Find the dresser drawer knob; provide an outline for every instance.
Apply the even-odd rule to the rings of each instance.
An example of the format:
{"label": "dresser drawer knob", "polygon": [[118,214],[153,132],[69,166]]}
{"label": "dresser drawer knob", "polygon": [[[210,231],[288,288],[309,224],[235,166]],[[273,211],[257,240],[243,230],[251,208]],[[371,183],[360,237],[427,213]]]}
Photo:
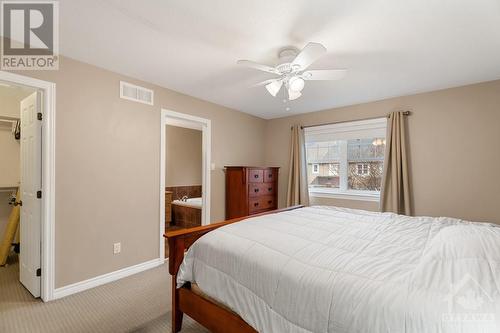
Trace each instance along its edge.
{"label": "dresser drawer knob", "polygon": [[271,204],[272,202],[272,200],[270,200],[269,199],[268,204]]}
{"label": "dresser drawer knob", "polygon": [[254,207],[256,207],[260,204],[256,202],[255,204],[254,202]]}
{"label": "dresser drawer knob", "polygon": [[254,178],[259,178],[259,175],[258,174],[254,174]]}
{"label": "dresser drawer knob", "polygon": [[257,189],[256,187],[254,190],[255,193],[258,193],[259,191],[258,187]]}
{"label": "dresser drawer knob", "polygon": [[272,188],[270,187],[269,186],[268,191],[272,191]]}

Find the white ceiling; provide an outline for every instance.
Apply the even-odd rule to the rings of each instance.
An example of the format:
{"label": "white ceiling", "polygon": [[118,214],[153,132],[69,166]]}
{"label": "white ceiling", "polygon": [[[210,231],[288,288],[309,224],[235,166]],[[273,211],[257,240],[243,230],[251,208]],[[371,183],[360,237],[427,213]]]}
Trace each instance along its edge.
{"label": "white ceiling", "polygon": [[[500,78],[500,0],[264,0],[142,0],[60,0],[60,48],[62,54],[86,62],[166,87],[193,96],[264,118],[274,118],[444,88]],[[310,41],[320,42],[326,46],[328,53],[312,65],[311,69],[345,68],[349,70],[345,79],[334,82],[323,81],[307,82],[302,97],[295,101],[283,103],[282,98],[272,98],[263,87],[252,87],[252,85],[273,75],[235,65],[238,59],[247,59],[269,64],[277,64],[277,51],[288,44],[300,48]]]}

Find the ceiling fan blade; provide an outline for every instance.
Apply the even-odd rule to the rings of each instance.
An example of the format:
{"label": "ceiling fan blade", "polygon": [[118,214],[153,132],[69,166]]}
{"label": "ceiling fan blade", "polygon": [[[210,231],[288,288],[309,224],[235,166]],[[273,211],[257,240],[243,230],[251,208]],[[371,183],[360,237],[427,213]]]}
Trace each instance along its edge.
{"label": "ceiling fan blade", "polygon": [[301,92],[297,91],[294,91],[290,89],[288,89],[288,94],[290,102],[292,100],[294,100],[298,98],[302,95]]}
{"label": "ceiling fan blade", "polygon": [[331,70],[312,70],[306,71],[300,76],[305,80],[337,80],[341,79],[346,75],[347,71],[346,69],[335,69]]}
{"label": "ceiling fan blade", "polygon": [[252,68],[270,73],[280,75],[280,74],[275,68],[265,65],[257,63],[252,61],[246,60],[238,60],[237,63],[238,65],[242,65],[247,67]]}
{"label": "ceiling fan blade", "polygon": [[281,88],[283,84],[283,80],[272,80],[274,81],[270,83],[265,86],[268,92],[274,97],[276,97],[276,96],[281,89]]}
{"label": "ceiling fan blade", "polygon": [[327,51],[323,44],[311,42],[306,45],[293,61],[291,66],[300,66],[300,71],[305,69],[320,57]]}
{"label": "ceiling fan blade", "polygon": [[253,87],[256,87],[266,85],[279,80],[282,80],[278,78],[276,79],[270,79],[263,81],[260,82],[253,85]]}

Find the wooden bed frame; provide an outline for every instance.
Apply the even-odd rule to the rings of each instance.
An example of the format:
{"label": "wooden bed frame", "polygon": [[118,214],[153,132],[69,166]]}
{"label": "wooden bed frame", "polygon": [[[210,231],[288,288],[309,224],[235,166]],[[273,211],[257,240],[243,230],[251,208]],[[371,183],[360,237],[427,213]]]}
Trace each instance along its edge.
{"label": "wooden bed frame", "polygon": [[302,208],[304,206],[294,206],[286,208],[270,211],[264,213],[228,220],[218,223],[197,227],[164,233],[168,241],[169,251],[169,272],[172,276],[172,332],[176,333],[180,331],[182,326],[182,321],[184,313],[192,318],[211,331],[217,333],[229,333],[233,332],[244,333],[256,333],[257,331],[248,324],[239,316],[233,312],[196,293],[191,290],[191,286],[187,284],[181,288],[177,289],[176,284],[177,274],[180,266],[183,261],[185,252],[198,238],[211,231],[226,225],[244,220],[250,217],[265,215]]}

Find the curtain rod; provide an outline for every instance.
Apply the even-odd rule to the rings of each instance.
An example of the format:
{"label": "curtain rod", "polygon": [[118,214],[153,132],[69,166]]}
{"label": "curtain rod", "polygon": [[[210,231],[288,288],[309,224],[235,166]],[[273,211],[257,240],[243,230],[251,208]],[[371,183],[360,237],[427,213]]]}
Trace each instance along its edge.
{"label": "curtain rod", "polygon": [[[312,127],[315,127],[329,125],[343,123],[357,121],[369,120],[382,118],[382,116],[378,116],[376,117],[372,117],[360,119],[350,120],[341,121],[325,123],[310,125],[305,126],[301,126],[301,129]],[[410,111],[404,111],[401,113],[405,116],[407,116],[411,115],[411,112]],[[389,118],[390,114],[389,114],[385,116],[388,118]]]}

